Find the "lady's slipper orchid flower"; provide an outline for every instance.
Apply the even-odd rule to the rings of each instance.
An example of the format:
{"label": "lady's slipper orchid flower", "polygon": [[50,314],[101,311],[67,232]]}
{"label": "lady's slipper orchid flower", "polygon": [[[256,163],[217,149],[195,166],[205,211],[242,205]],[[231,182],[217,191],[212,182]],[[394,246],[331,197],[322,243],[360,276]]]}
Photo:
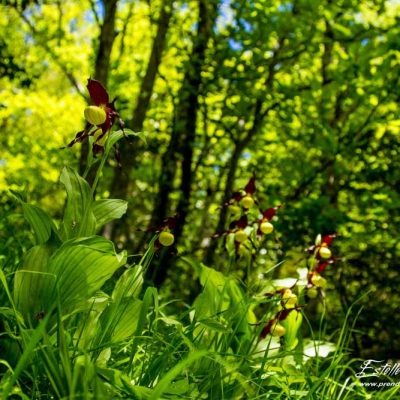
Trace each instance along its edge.
{"label": "lady's slipper orchid flower", "polygon": [[121,129],[124,129],[124,123],[115,108],[115,99],[110,102],[108,93],[104,87],[99,81],[89,78],[87,88],[91,99],[94,105],[91,105],[85,108],[84,115],[87,122],[87,125],[83,131],[78,132],[74,140],[69,143],[67,147],[70,147],[77,143],[83,142],[88,136],[95,136],[95,141],[93,145],[93,154],[95,155],[101,153],[104,148],[104,139],[112,127],[116,119],[118,118],[118,122]]}
{"label": "lady's slipper orchid flower", "polygon": [[275,207],[269,208],[266,210],[262,212],[262,218],[261,218],[257,221],[258,225],[258,229],[257,234],[261,236],[263,234],[269,234],[273,232],[274,228],[273,224],[270,222],[277,212],[281,206],[281,205]]}
{"label": "lady's slipper orchid flower", "polygon": [[223,205],[226,206],[231,206],[232,204],[239,203],[246,209],[250,208],[254,205],[255,201],[253,197],[254,192],[255,194],[256,188],[256,176],[254,172],[253,175],[242,191],[234,192],[230,200]]}
{"label": "lady's slipper orchid flower", "polygon": [[330,234],[322,237],[318,235],[314,245],[305,250],[314,255],[314,260],[315,266],[311,270],[308,275],[308,282],[307,286],[309,289],[313,287],[324,289],[326,285],[326,280],[320,275],[327,267],[335,262],[335,259],[332,255],[332,253],[328,246],[331,244],[336,237],[336,234]]}
{"label": "lady's slipper orchid flower", "polygon": [[[292,311],[300,311],[302,307],[295,306],[297,307],[289,308],[285,309],[278,312],[274,318],[270,320],[260,333],[260,338],[264,338],[269,334],[273,335],[273,336],[282,336],[280,335],[274,335],[273,331],[276,326],[280,321],[284,321]],[[283,332],[284,335],[287,332]]]}
{"label": "lady's slipper orchid flower", "polygon": [[330,259],[332,255],[331,251],[330,251],[329,247],[335,238],[336,238],[336,234],[330,234],[322,237],[318,234],[315,244],[306,249],[309,253],[313,253],[315,254],[317,259]]}
{"label": "lady's slipper orchid flower", "polygon": [[176,228],[178,215],[173,216],[175,217],[169,217],[164,220],[160,226],[152,227],[145,230],[148,232],[154,232],[159,234],[154,244],[156,249],[160,249],[162,247],[170,247],[174,245],[175,239],[173,232],[174,228]]}

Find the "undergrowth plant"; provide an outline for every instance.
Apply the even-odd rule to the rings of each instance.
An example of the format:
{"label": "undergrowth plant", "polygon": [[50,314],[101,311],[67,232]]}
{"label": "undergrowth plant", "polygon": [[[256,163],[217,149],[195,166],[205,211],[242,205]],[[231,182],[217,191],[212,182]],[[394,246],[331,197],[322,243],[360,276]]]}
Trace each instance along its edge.
{"label": "undergrowth plant", "polygon": [[[360,383],[353,370],[356,361],[350,358],[349,341],[357,316],[352,308],[347,311],[342,330],[329,337],[325,331],[324,314],[320,315],[319,330],[313,330],[307,316],[307,304],[314,302],[325,303],[326,280],[323,276],[325,270],[335,262],[331,247],[335,235],[319,235],[299,264],[299,276],[284,280],[265,279],[262,285],[251,280],[252,263],[263,240],[274,232],[274,218],[280,207],[261,209],[256,198],[256,176],[252,177],[243,190],[235,193],[228,204],[231,222],[228,230],[215,234],[214,240],[223,240],[228,254],[227,267],[221,272],[190,257],[183,258],[199,279],[202,289],[192,304],[171,315],[168,311],[169,303],[161,301],[156,288],[144,286],[144,276],[159,248],[174,245],[175,217],[168,218],[162,226],[154,228],[155,235],[138,263],[130,264],[126,251],[118,252],[112,242],[98,234],[104,225],[122,216],[127,210],[126,200],[97,198],[96,189],[106,161],[114,148],[118,159],[117,143],[137,134],[125,129],[107,92],[99,82],[89,79],[88,89],[94,104],[84,111],[88,125],[69,145],[88,139],[91,147],[84,177],[68,166],[62,171],[60,180],[65,189],[67,199],[62,218],[56,222],[42,209],[27,202],[23,193],[12,192],[35,236],[35,242],[15,271],[2,257],[1,279],[0,398],[30,399],[253,399],[340,399],[395,398],[397,388],[370,394]],[[238,279],[232,271],[238,262],[247,270],[243,279]],[[93,185],[84,180],[92,168],[97,168]],[[117,120],[121,129],[112,132],[112,127]]]}

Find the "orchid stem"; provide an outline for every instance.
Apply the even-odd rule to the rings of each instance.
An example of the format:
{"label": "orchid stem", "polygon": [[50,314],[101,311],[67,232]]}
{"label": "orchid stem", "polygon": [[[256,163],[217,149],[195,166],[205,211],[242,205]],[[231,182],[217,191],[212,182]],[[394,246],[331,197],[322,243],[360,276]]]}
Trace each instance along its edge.
{"label": "orchid stem", "polygon": [[109,139],[109,135],[108,134],[106,142],[104,146],[104,149],[100,164],[96,172],[95,178],[92,187],[91,192],[93,198],[95,195],[95,193],[101,173],[105,164],[105,162],[108,156],[107,145]]}

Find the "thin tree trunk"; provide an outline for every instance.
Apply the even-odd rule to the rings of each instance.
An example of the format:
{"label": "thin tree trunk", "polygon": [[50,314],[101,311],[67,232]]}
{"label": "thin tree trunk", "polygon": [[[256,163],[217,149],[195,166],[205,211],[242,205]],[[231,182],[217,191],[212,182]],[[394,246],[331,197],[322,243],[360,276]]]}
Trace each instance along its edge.
{"label": "thin tree trunk", "polygon": [[180,199],[176,211],[178,218],[177,228],[175,231],[175,238],[177,242],[180,240],[189,210],[190,201],[193,176],[193,167],[192,169],[194,144],[196,136],[196,132],[197,118],[199,106],[199,98],[201,82],[201,74],[205,61],[206,51],[209,39],[210,39],[216,15],[213,4],[208,5],[206,1],[200,1],[199,8],[199,24],[198,33],[199,39],[196,47],[193,51],[193,67],[188,71],[189,78],[188,87],[189,95],[187,101],[187,109],[185,118],[186,122],[183,133],[186,134],[183,140],[182,147],[182,152],[183,160],[181,166],[181,170]]}
{"label": "thin tree trunk", "polygon": [[[169,144],[162,158],[162,164],[159,181],[159,193],[156,199],[150,225],[159,225],[168,214],[170,207],[170,195],[173,189],[174,180],[176,175],[178,158],[182,158],[181,168],[180,199],[176,210],[177,216],[177,227],[174,232],[176,242],[178,242],[182,234],[188,212],[190,201],[191,188],[193,177],[192,169],[193,155],[193,147],[195,139],[201,82],[201,73],[205,63],[207,46],[211,36],[216,16],[216,1],[199,0],[199,19],[197,32],[190,58],[187,63],[183,83],[178,95],[178,104],[174,123]],[[161,257],[159,263],[154,263],[148,275],[153,278],[155,284],[159,286],[166,278],[171,259],[165,251]],[[161,264],[163,268],[158,268]]]}
{"label": "thin tree trunk", "polygon": [[[158,20],[157,31],[156,35],[154,39],[148,64],[140,87],[139,96],[132,114],[132,117],[128,124],[129,128],[136,132],[142,131],[147,112],[149,108],[155,82],[165,46],[168,29],[172,14],[172,0],[164,0]],[[123,143],[121,149],[121,157],[123,162],[124,170],[123,174],[115,173],[111,188],[111,192],[115,197],[122,198],[126,198],[129,186],[129,174],[135,164],[135,158],[140,141],[134,137],[131,144],[127,143]]]}
{"label": "thin tree trunk", "polygon": [[[113,48],[115,37],[116,37],[115,26],[116,15],[118,0],[103,0],[104,14],[104,19],[100,28],[99,43],[96,58],[94,72],[94,78],[100,81],[103,85],[107,86],[112,48]],[[86,163],[89,146],[87,141],[84,141],[82,145],[79,166],[80,173],[82,174],[86,167]],[[94,178],[90,172],[87,178],[90,183]]]}
{"label": "thin tree trunk", "polygon": [[[231,158],[229,162],[229,167],[224,189],[223,198],[223,203],[226,203],[231,197],[233,192],[233,188],[235,180],[235,176],[239,160],[243,150],[239,144],[236,144],[233,150]],[[217,248],[218,244],[217,240],[213,239],[210,244],[206,252],[205,259],[205,263],[209,264],[212,262],[216,248]],[[227,215],[227,207],[222,206],[220,213],[218,222],[216,232],[222,232],[225,227]]]}
{"label": "thin tree trunk", "polygon": [[[158,21],[157,32],[153,42],[152,48],[145,75],[142,81],[137,101],[128,125],[133,131],[138,132],[142,131],[147,112],[149,108],[155,82],[165,47],[167,34],[172,14],[172,0],[164,0]],[[122,172],[115,172],[111,185],[111,196],[115,198],[120,198],[124,199],[128,196],[130,184],[130,174],[135,164],[136,155],[141,147],[140,142],[137,138],[132,138],[130,143],[125,141],[121,145],[121,157],[123,168]],[[122,230],[127,229],[126,221],[128,216],[126,214],[122,219],[107,226],[107,236],[114,238],[120,234]]]}
{"label": "thin tree trunk", "polygon": [[199,21],[197,33],[190,58],[186,66],[186,70],[182,85],[178,95],[178,102],[170,139],[167,149],[162,157],[162,165],[159,180],[159,193],[156,199],[151,223],[154,225],[160,224],[168,214],[170,197],[173,187],[173,183],[177,170],[177,162],[179,157],[183,157],[182,168],[182,177],[181,188],[186,194],[190,194],[191,172],[191,167],[193,156],[193,144],[195,137],[197,118],[197,113],[199,106],[199,102],[198,98],[200,89],[201,79],[201,72],[204,66],[207,44],[210,37],[214,20],[214,13],[211,13],[210,6],[211,3],[206,0],[199,0]]}

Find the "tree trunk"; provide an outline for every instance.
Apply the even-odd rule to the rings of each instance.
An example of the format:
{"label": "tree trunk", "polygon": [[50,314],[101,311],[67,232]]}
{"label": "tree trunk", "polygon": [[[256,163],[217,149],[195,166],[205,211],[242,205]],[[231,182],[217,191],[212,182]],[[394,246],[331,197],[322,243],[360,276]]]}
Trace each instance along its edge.
{"label": "tree trunk", "polygon": [[[154,40],[148,64],[141,85],[138,98],[130,120],[128,124],[129,128],[136,132],[142,131],[147,112],[149,108],[151,98],[156,78],[161,61],[165,46],[168,29],[172,14],[172,0],[164,0],[158,21],[157,32]],[[119,198],[125,198],[128,192],[129,180],[129,173],[134,166],[138,146],[140,142],[137,138],[133,138],[131,144],[123,142],[120,151],[124,169],[124,174],[116,173],[114,176],[111,189],[112,196]]]}
{"label": "tree trunk", "polygon": [[[232,156],[229,163],[228,173],[226,179],[223,197],[223,203],[228,202],[231,197],[233,193],[233,188],[235,180],[235,176],[239,160],[243,150],[239,144],[236,144],[233,150]],[[211,264],[216,250],[218,246],[218,239],[213,238],[206,252],[205,259],[204,259],[206,264]],[[218,222],[216,232],[222,232],[225,228],[226,221],[227,215],[227,207],[222,206],[220,213]]]}
{"label": "tree trunk", "polygon": [[[115,28],[115,23],[118,0],[103,0],[102,5],[104,8],[104,19],[100,28],[99,43],[96,58],[94,72],[94,78],[100,81],[105,86],[107,86],[111,54],[116,35]],[[82,146],[79,164],[79,169],[81,175],[86,167],[86,163],[89,146],[87,141],[83,141]],[[94,178],[93,173],[89,173],[87,178],[90,183]]]}
{"label": "tree trunk", "polygon": [[[158,21],[157,32],[153,44],[145,75],[142,81],[137,102],[128,125],[133,131],[138,132],[142,131],[147,112],[149,108],[151,98],[157,74],[165,47],[167,34],[172,14],[172,0],[164,0]],[[135,136],[130,142],[122,141],[120,149],[123,171],[115,171],[111,186],[111,197],[124,199],[128,197],[130,182],[130,174],[135,164],[136,156],[141,147],[141,142]],[[113,223],[108,224],[106,228],[106,235],[115,239],[123,230],[127,230],[127,222],[128,215],[126,214],[123,218]],[[126,235],[128,241],[130,235]]]}
{"label": "tree trunk", "polygon": [[[170,210],[170,195],[173,189],[174,180],[176,175],[178,158],[182,158],[181,168],[180,199],[176,210],[177,216],[177,227],[174,232],[176,242],[178,242],[182,234],[189,208],[192,181],[193,177],[192,167],[193,157],[193,149],[196,133],[197,117],[199,106],[199,98],[201,83],[201,74],[206,60],[206,51],[216,16],[216,3],[205,0],[199,0],[199,19],[197,32],[190,58],[186,65],[184,80],[178,95],[178,104],[169,144],[166,151],[163,155],[159,183],[159,193],[156,199],[150,225],[160,225]],[[149,276],[153,278],[156,285],[161,285],[166,277],[171,258],[165,251],[161,257],[159,263],[153,264],[153,268],[149,270]],[[162,264],[162,268],[157,267]]]}

